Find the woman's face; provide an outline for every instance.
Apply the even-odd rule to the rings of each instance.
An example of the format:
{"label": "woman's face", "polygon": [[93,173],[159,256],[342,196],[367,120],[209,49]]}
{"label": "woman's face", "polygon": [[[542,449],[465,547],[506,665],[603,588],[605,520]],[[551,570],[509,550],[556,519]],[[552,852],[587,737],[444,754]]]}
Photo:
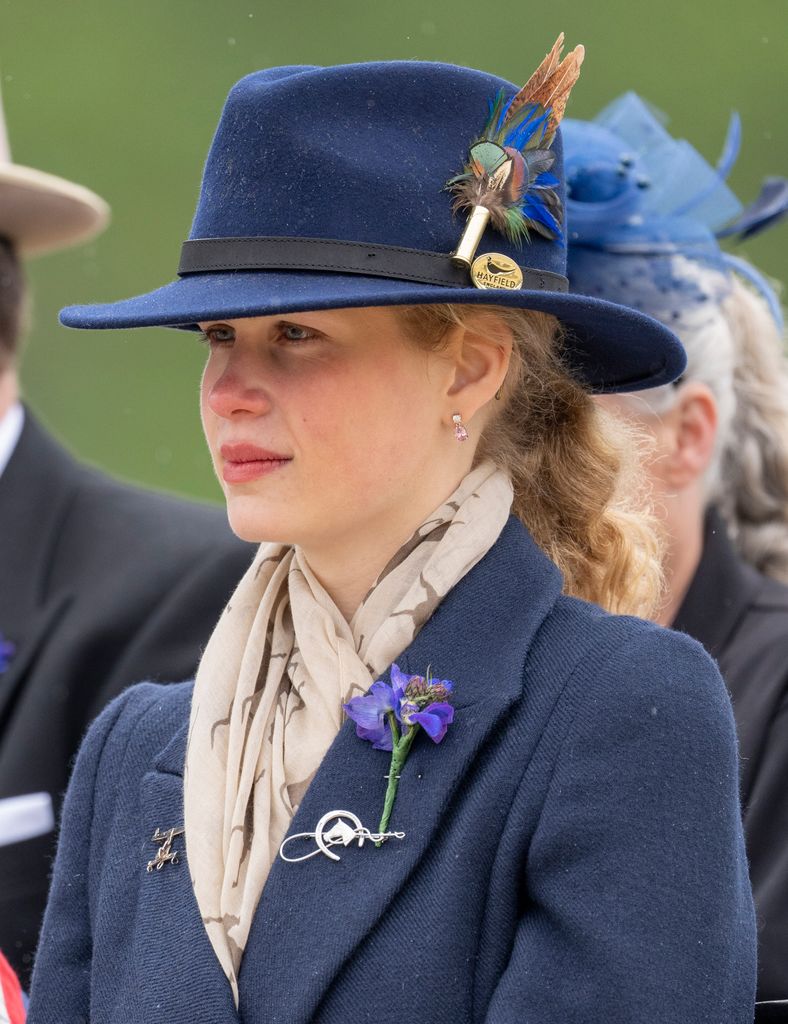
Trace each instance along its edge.
{"label": "woman's face", "polygon": [[398,522],[415,518],[414,526],[448,495],[471,464],[472,444],[458,445],[453,436],[447,393],[454,373],[450,358],[420,350],[405,334],[396,313],[383,307],[302,313],[201,323],[210,350],[201,386],[201,416],[216,472],[224,490],[232,529],[245,540],[295,543],[307,548],[341,546],[371,532],[396,533]]}

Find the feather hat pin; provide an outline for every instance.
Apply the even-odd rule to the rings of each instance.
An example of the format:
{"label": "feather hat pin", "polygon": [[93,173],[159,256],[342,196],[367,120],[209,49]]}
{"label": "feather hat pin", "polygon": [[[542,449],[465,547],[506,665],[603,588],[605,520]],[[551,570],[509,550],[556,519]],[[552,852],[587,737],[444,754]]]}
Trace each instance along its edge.
{"label": "feather hat pin", "polygon": [[470,267],[478,244],[488,223],[517,245],[529,240],[529,232],[534,231],[549,239],[561,239],[561,203],[555,188],[560,182],[550,171],[556,157],[550,148],[563,115],[570,92],[578,78],[585,50],[580,44],[561,61],[564,38],[563,33],[523,88],[507,100],[502,90],[490,103],[488,120],[479,138],[472,145],[462,173],[446,182],[454,197],[454,211],[471,210],[471,215],[452,259],[455,264]]}

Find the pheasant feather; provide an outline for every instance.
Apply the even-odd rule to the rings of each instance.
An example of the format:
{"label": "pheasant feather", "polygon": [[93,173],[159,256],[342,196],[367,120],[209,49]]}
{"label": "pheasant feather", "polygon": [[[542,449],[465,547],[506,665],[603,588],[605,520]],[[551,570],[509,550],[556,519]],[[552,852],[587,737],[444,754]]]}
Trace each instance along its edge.
{"label": "pheasant feather", "polygon": [[550,148],[584,57],[584,49],[579,45],[561,61],[564,38],[562,34],[523,88],[507,100],[502,90],[489,103],[488,120],[479,137],[472,145],[463,171],[446,184],[454,196],[454,209],[458,211],[482,208],[487,211],[493,227],[517,244],[529,240],[531,230],[549,239],[561,239],[561,204],[556,189],[559,180],[550,172],[556,157]]}
{"label": "pheasant feather", "polygon": [[549,112],[544,142],[548,146],[552,143],[556,130],[563,116],[570,92],[578,79],[585,52],[582,45],[578,46],[561,61],[560,56],[565,38],[561,33],[552,49],[525,85],[510,102],[509,110],[512,115],[523,105],[537,104]]}

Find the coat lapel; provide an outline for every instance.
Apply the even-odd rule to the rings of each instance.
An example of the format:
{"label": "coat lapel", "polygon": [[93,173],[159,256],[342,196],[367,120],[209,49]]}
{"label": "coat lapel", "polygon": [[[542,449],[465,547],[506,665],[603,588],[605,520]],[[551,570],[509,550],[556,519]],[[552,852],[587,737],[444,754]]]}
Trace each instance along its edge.
{"label": "coat lapel", "polygon": [[0,735],[13,706],[13,701],[29,668],[73,597],[66,589],[54,594],[46,592],[62,521],[67,514],[83,472],[72,458],[49,437],[26,408],[24,425],[18,443],[0,478],[0,634],[17,647],[10,666],[0,677]]}
{"label": "coat lapel", "polygon": [[19,643],[7,670],[0,675],[0,736],[11,712],[16,694],[18,693],[30,667],[35,661],[36,655],[54,630],[73,598],[72,594],[61,593],[28,614],[23,639]]}
{"label": "coat lapel", "polygon": [[0,631],[16,643],[24,636],[29,614],[43,604],[52,567],[53,550],[57,543],[62,520],[67,513],[81,479],[81,469],[68,454],[42,430],[28,409],[25,409],[25,421],[18,443],[0,479],[0,622]]}
{"label": "coat lapel", "polygon": [[[189,1024],[196,1020],[232,1022],[238,1020],[229,986],[211,946],[193,892],[183,835],[175,839],[171,848],[177,852],[178,863],[166,863],[158,870],[146,871],[146,864],[154,859],[160,846],[151,840],[155,830],[165,831],[183,826],[183,770],[188,732],[188,712],[184,724],[156,759],[153,771],[144,776],[141,784],[139,838],[140,861],[135,873],[140,879],[139,907],[135,917],[134,947],[139,979],[135,1012],[141,1020],[165,1020],[172,1024]],[[161,938],[163,930],[171,939],[163,956]]]}
{"label": "coat lapel", "polygon": [[[511,518],[495,547],[450,594],[397,663],[407,672],[423,674],[430,665],[435,674],[455,681],[455,720],[443,742],[436,746],[425,736],[419,737],[404,768],[390,828],[407,834],[403,840],[392,839],[376,849],[372,845],[341,847],[339,864],[321,855],[296,865],[275,860],[258,907],[240,973],[241,1015],[250,1024],[273,1020],[286,1024],[307,1024],[337,973],[388,908],[427,850],[461,781],[481,748],[522,692],[523,665],[530,642],[561,591],[561,577],[517,521]],[[389,756],[356,737],[354,723],[346,722],[322,763],[292,823],[289,833],[313,832],[322,815],[338,809],[354,812],[369,830],[377,830],[385,790]],[[302,853],[313,848],[304,840]]]}

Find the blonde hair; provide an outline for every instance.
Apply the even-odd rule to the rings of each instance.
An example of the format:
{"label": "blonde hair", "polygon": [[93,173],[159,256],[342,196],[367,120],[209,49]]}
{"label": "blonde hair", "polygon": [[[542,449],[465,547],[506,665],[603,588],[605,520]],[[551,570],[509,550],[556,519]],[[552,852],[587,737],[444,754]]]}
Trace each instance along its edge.
{"label": "blonde hair", "polygon": [[478,444],[476,459],[489,458],[508,474],[514,487],[513,511],[564,575],[564,592],[597,603],[610,611],[649,616],[658,603],[661,582],[660,551],[654,522],[646,510],[640,463],[642,437],[631,427],[607,415],[570,375],[560,358],[561,329],[555,317],[534,311],[492,306],[433,305],[405,307],[399,311],[412,335],[424,346],[438,351],[449,327],[472,324],[474,329],[500,332],[501,323],[510,330],[515,342],[500,401],[492,403],[492,414]]}
{"label": "blonde hair", "polygon": [[[755,568],[772,577],[788,583],[788,363],[784,353],[783,338],[764,300],[734,276],[727,296],[695,318],[688,318],[678,331],[689,357],[685,379],[703,382],[714,395],[718,411],[718,428],[714,454],[704,481],[707,502],[718,506],[740,555]],[[669,387],[641,394],[655,413],[664,412],[674,404],[681,392]],[[713,290],[713,271],[706,270],[700,280]]]}

